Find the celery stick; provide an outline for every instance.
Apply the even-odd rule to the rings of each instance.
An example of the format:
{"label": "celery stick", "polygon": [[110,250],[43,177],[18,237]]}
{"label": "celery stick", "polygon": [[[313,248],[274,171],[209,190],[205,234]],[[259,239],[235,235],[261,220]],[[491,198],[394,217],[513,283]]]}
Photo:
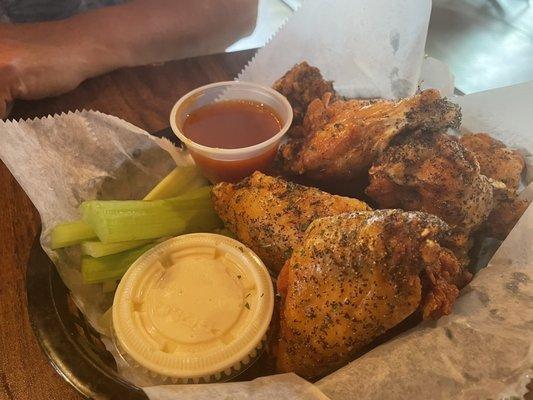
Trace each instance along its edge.
{"label": "celery stick", "polygon": [[194,166],[188,166],[184,167],[177,167],[171,172],[161,181],[145,196],[144,200],[155,200],[166,199],[174,197],[184,193],[186,191],[207,185],[208,181],[204,178],[198,168]]}
{"label": "celery stick", "polygon": [[[113,333],[112,332],[112,307],[111,307],[106,311],[104,312],[99,319],[99,324],[104,330],[104,332],[103,332],[106,336],[111,337]],[[105,281],[104,284],[105,286]]]}
{"label": "celery stick", "polygon": [[143,246],[151,242],[151,240],[135,240],[131,241],[112,243],[103,243],[99,241],[86,241],[81,243],[82,254],[91,256],[96,258],[118,253],[128,250]]}
{"label": "celery stick", "polygon": [[[184,167],[177,167],[158,184],[153,189],[143,200],[156,200],[170,198],[183,192],[202,187],[208,184],[207,180],[203,177],[197,167],[193,166],[188,166]],[[51,245],[52,249],[56,249],[70,246],[78,244],[83,241],[93,239],[97,236],[93,229],[82,220],[64,223],[58,225],[52,230],[51,237]],[[87,254],[97,257],[116,253],[140,246],[142,244],[120,247],[113,246],[108,248],[99,245],[94,241],[84,247]]]}
{"label": "celery stick", "polygon": [[170,199],[150,201],[90,201],[82,203],[80,207],[84,220],[93,228],[100,240],[105,243],[110,243],[146,239],[153,239],[165,236],[172,236],[186,232],[188,224],[192,224],[190,212],[197,211],[206,211],[208,215],[214,213],[210,197],[211,187],[204,187],[187,192],[183,195]]}
{"label": "celery stick", "polygon": [[54,249],[71,246],[79,243],[85,240],[94,239],[96,235],[93,229],[88,224],[80,220],[79,221],[67,222],[55,226],[51,233],[51,248]]}
{"label": "celery stick", "polygon": [[99,283],[101,282],[120,279],[131,265],[143,254],[155,245],[152,243],[139,248],[120,253],[98,258],[94,258],[89,256],[83,256],[82,259],[81,270],[85,283]]}

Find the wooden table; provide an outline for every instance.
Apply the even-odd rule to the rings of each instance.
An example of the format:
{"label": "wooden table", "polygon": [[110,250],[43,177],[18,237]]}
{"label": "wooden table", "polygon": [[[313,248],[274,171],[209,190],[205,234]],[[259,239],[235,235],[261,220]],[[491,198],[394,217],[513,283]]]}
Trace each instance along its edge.
{"label": "wooden table", "polygon": [[[29,323],[27,309],[25,274],[30,248],[39,227],[39,216],[30,201],[4,165],[0,161],[0,328],[0,399],[23,400],[81,399],[80,395],[53,370],[39,347]],[[85,82],[75,90],[59,97],[30,102],[15,103],[10,119],[41,117],[50,114],[83,109],[93,109],[117,116],[151,132],[167,127],[170,110],[179,97],[196,87],[212,82],[232,79],[253,55],[253,50],[230,54],[223,54],[167,63],[160,66],[150,66],[120,70]]]}

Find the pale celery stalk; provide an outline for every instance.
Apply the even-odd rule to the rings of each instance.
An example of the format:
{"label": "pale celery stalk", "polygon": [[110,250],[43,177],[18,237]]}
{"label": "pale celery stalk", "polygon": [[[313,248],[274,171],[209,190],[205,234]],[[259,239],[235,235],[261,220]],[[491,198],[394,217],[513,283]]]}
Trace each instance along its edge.
{"label": "pale celery stalk", "polygon": [[[185,191],[198,188],[207,185],[207,181],[201,174],[197,168],[193,166],[177,167],[158,184],[152,190],[143,200],[156,200],[173,197]],[[58,224],[51,232],[51,245],[52,249],[56,249],[79,244],[80,242],[96,238],[96,234],[90,226],[82,220]],[[105,246],[101,246],[98,251],[104,255],[113,253],[111,249],[106,249]],[[138,247],[132,244],[132,248]],[[129,249],[125,247],[124,250]]]}
{"label": "pale celery stalk", "polygon": [[149,239],[147,240],[138,240],[122,242],[112,243],[103,243],[99,241],[86,241],[81,243],[82,254],[91,256],[96,258],[118,253],[140,247],[147,244],[153,241]]}
{"label": "pale celery stalk", "polygon": [[[193,189],[208,185],[208,181],[204,178],[198,168],[194,166],[185,166],[183,167],[177,167],[172,171],[149,192],[143,199],[147,201],[165,199],[171,198],[177,196]],[[83,254],[89,255],[93,257],[100,257],[118,253],[124,251],[138,247],[143,245],[149,243],[149,240],[138,240],[134,241],[115,243],[103,243],[99,241],[95,241],[83,242],[81,245]]]}
{"label": "pale celery stalk", "polygon": [[208,181],[204,178],[198,168],[194,166],[187,166],[183,167],[177,167],[171,172],[161,181],[145,196],[144,200],[156,200],[172,198],[192,189],[208,185]]}
{"label": "pale celery stalk", "polygon": [[86,283],[98,283],[120,279],[131,265],[143,254],[155,245],[152,243],[139,248],[120,253],[98,258],[94,258],[89,256],[83,256],[82,259],[81,269],[83,278]]}
{"label": "pale celery stalk", "polygon": [[[186,227],[190,225],[195,229],[200,225],[203,230],[202,218],[213,220],[212,216],[214,212],[210,197],[211,187],[203,187],[188,192],[183,195],[170,199],[151,201],[90,201],[82,203],[80,207],[83,218],[94,230],[100,240],[105,243],[111,243],[135,240],[154,239],[165,236],[172,236],[184,233],[190,230]],[[192,214],[198,221],[191,220]]]}
{"label": "pale celery stalk", "polygon": [[71,246],[79,243],[82,241],[96,238],[96,235],[94,231],[86,222],[80,220],[78,221],[68,222],[57,225],[51,232],[51,248],[54,249]]}
{"label": "pale celery stalk", "polygon": [[100,316],[99,321],[99,325],[102,329],[103,327],[103,332],[106,336],[110,337],[113,335],[112,322],[112,307],[110,307]]}

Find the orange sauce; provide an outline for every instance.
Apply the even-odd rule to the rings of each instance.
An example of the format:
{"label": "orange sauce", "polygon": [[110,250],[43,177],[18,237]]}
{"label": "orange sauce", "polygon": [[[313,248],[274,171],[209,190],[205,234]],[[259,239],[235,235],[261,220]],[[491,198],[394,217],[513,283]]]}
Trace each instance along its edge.
{"label": "orange sauce", "polygon": [[233,100],[214,103],[197,109],[186,117],[182,128],[184,135],[196,143],[209,147],[228,149],[234,149],[252,146],[264,142],[278,133],[281,128],[281,123],[279,118],[271,108],[263,104],[251,101],[239,100]]}
{"label": "orange sauce", "polygon": [[[263,104],[251,101],[241,100],[214,103],[200,108],[187,116],[182,127],[182,131],[185,136],[198,144],[214,148],[227,149],[237,149],[252,146],[263,142],[275,136],[281,129],[282,125],[280,119],[271,108]],[[249,158],[237,160],[224,160],[209,158],[191,151],[191,155],[206,177],[213,183],[222,181],[235,182],[251,174],[256,170],[263,171],[269,166],[275,156],[278,146],[273,144],[261,153]]]}
{"label": "orange sauce", "polygon": [[204,176],[213,183],[224,182],[237,182],[256,171],[260,171],[265,172],[271,164],[277,152],[277,145],[254,157],[247,159],[232,161],[212,159],[190,151],[195,162],[200,168]]}

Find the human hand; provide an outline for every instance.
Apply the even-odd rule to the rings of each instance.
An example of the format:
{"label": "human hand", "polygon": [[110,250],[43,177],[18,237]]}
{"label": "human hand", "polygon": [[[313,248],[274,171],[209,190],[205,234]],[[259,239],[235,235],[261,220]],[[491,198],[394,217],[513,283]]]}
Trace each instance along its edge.
{"label": "human hand", "polygon": [[79,85],[83,80],[102,72],[103,59],[98,57],[93,45],[68,24],[60,22],[48,22],[42,23],[22,25],[0,24],[0,119],[6,116],[8,104],[15,99],[34,99],[57,95],[73,89]]}
{"label": "human hand", "polygon": [[73,89],[86,79],[120,67],[140,65],[222,51],[235,40],[253,29],[257,13],[257,0],[205,0],[194,2],[187,0],[133,0],[124,4],[86,12],[64,20],[29,24],[0,24],[0,118],[5,117],[7,105],[15,99],[34,99],[56,95]]}

